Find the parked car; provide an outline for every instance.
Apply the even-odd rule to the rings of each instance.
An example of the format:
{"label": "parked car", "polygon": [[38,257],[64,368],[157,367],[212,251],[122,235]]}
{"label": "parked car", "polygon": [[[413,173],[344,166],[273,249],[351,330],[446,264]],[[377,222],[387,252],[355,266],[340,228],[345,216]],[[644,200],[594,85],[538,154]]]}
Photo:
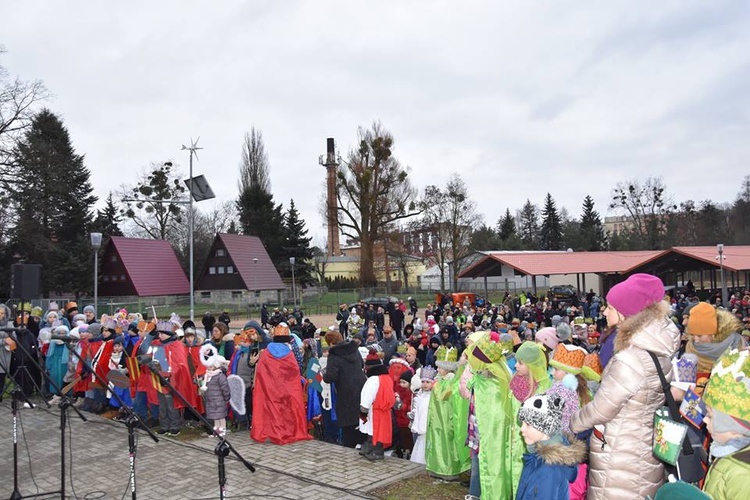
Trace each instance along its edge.
{"label": "parked car", "polygon": [[573,300],[577,293],[577,289],[571,285],[558,285],[550,288],[550,291],[555,299],[565,304],[570,304]]}
{"label": "parked car", "polygon": [[398,303],[399,299],[396,297],[391,296],[389,297],[370,297],[363,299],[366,306],[372,304],[375,308],[382,307],[389,314],[395,307]]}

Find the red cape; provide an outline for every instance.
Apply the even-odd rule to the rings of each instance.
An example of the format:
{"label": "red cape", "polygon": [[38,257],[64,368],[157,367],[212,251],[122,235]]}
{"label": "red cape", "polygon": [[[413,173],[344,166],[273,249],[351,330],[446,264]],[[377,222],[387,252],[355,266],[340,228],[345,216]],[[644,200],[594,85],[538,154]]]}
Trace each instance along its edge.
{"label": "red cape", "polygon": [[[170,384],[181,394],[194,409],[199,407],[199,399],[197,391],[197,387],[193,382],[190,372],[187,359],[188,355],[187,347],[182,343],[178,341],[172,341],[162,345],[164,349],[169,365],[171,373],[169,379]],[[179,409],[186,407],[179,397],[174,396],[174,407]],[[162,393],[168,393],[168,389],[163,386]],[[153,345],[161,345],[160,341],[156,340]]]}
{"label": "red cape", "polygon": [[268,349],[262,350],[257,364],[253,397],[253,415],[251,437],[254,441],[263,442],[269,440],[276,444],[287,444],[302,440],[313,439],[307,431],[307,425],[302,382],[297,361],[291,349],[285,354],[277,358],[270,351],[282,350],[271,345]]}
{"label": "red cape", "polygon": [[391,376],[387,374],[378,375],[379,381],[378,393],[372,405],[373,417],[373,444],[382,443],[384,448],[388,448],[392,443],[392,426],[391,411],[395,403],[394,385]]}

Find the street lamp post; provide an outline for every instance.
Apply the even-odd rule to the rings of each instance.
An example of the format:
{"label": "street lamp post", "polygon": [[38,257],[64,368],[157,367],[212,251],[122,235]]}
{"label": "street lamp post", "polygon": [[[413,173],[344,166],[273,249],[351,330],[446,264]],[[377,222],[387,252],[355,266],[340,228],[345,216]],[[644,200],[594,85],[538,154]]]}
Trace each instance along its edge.
{"label": "street lamp post", "polygon": [[723,263],[725,258],[724,255],[724,245],[720,243],[721,244],[717,244],[718,259],[720,264],[720,275],[722,291],[722,307],[727,308],[728,306],[727,288],[726,284],[724,267]]}
{"label": "street lamp post", "polygon": [[257,268],[258,258],[253,258],[254,265],[253,276],[253,284],[254,300],[256,307],[256,309],[259,309],[259,305],[258,303],[259,299],[259,295],[257,287]]}
{"label": "street lamp post", "polygon": [[94,250],[94,307],[95,311],[98,311],[98,252],[101,246],[102,242],[102,233],[90,233],[90,238],[91,244]]}
{"label": "street lamp post", "polygon": [[297,304],[296,301],[296,294],[295,273],[295,264],[296,260],[295,257],[290,257],[289,260],[291,267],[292,272],[293,298],[293,302],[295,308]]}

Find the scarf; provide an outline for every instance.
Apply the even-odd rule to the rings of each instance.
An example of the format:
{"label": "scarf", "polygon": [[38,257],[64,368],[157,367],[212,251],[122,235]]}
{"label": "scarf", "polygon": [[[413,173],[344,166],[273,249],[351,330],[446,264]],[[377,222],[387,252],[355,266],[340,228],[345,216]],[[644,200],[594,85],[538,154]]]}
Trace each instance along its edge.
{"label": "scarf", "polygon": [[713,441],[710,446],[710,454],[715,457],[718,458],[724,457],[734,453],[750,445],[750,436],[748,437],[735,438],[724,443],[720,443]]}
{"label": "scarf", "polygon": [[211,379],[212,378],[217,375],[223,371],[219,368],[215,368],[209,369],[207,368],[205,373],[204,380],[205,384],[207,385]]}
{"label": "scarf", "polygon": [[721,342],[699,343],[689,342],[686,348],[686,352],[696,354],[703,359],[711,362],[707,365],[709,370],[701,369],[704,363],[700,363],[699,372],[710,372],[713,364],[727,349],[736,348],[742,344],[742,336],[736,333],[733,333]]}

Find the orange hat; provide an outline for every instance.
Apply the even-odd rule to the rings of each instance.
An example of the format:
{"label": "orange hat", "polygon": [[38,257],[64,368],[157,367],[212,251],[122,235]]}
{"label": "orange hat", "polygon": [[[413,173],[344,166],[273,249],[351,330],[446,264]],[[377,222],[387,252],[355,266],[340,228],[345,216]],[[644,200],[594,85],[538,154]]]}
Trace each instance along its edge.
{"label": "orange hat", "polygon": [[600,381],[603,370],[598,353],[593,352],[586,355],[584,360],[584,364],[582,368],[581,374],[587,381]]}
{"label": "orange hat", "polygon": [[553,353],[552,358],[549,363],[552,366],[572,374],[577,374],[581,373],[585,358],[587,353],[585,349],[574,345],[566,344],[558,344]]}
{"label": "orange hat", "polygon": [[715,308],[706,302],[700,302],[689,310],[689,315],[686,332],[691,335],[715,335],[718,331],[718,322]]}
{"label": "orange hat", "polygon": [[407,354],[411,354],[415,356],[417,355],[417,351],[413,346],[409,346],[407,349]]}

